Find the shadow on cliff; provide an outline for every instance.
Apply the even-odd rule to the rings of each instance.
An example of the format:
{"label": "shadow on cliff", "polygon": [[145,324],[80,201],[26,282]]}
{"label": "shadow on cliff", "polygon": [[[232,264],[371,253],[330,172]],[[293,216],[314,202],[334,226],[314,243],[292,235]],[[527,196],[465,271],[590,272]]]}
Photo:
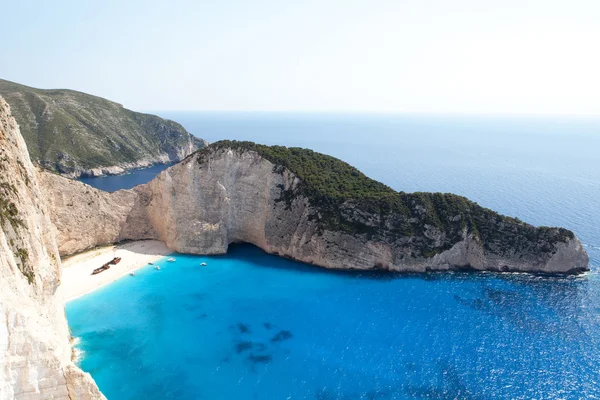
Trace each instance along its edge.
{"label": "shadow on cliff", "polygon": [[[484,272],[466,267],[449,271],[432,271],[419,273],[394,271],[374,268],[362,270],[352,269],[330,269],[292,259],[288,257],[269,253],[250,243],[231,243],[226,255],[217,255],[212,257],[226,256],[230,258],[243,260],[264,268],[288,269],[303,273],[318,274],[332,274],[353,279],[370,279],[384,281],[398,279],[418,279],[428,281],[466,280],[479,279],[486,280],[494,278],[512,281],[516,279],[525,283],[536,282],[541,285],[547,284],[551,286],[553,282],[572,282],[585,279],[585,275],[544,274],[501,272]],[[264,257],[252,257],[257,254],[266,255],[274,261],[264,263]],[[254,260],[261,259],[260,263]]]}
{"label": "shadow on cliff", "polygon": [[[416,274],[401,273],[377,269],[363,270],[349,269],[345,270],[329,269],[315,265],[294,260],[288,257],[268,253],[253,244],[247,243],[234,243],[230,244],[226,255],[222,255],[232,259],[238,259],[264,268],[281,269],[287,269],[302,273],[317,274],[333,274],[351,279],[364,278],[362,279],[391,280],[397,278],[411,276],[420,276]],[[256,257],[256,255],[265,255],[268,257]],[[222,257],[219,255],[212,257]]]}

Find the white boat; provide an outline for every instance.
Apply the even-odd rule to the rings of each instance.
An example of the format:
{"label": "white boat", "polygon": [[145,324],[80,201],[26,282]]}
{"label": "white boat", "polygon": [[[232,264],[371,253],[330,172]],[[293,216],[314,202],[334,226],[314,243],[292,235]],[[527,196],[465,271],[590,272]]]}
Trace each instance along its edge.
{"label": "white boat", "polygon": [[160,267],[159,266],[155,266],[156,271],[157,270],[160,270]]}
{"label": "white boat", "polygon": [[170,262],[174,262],[177,260],[175,258],[171,257],[166,260]]}
{"label": "white boat", "polygon": [[206,264],[208,263],[203,262],[199,265],[204,266],[208,265]]}
{"label": "white boat", "polygon": [[132,272],[131,271],[130,276],[134,276],[136,275]]}

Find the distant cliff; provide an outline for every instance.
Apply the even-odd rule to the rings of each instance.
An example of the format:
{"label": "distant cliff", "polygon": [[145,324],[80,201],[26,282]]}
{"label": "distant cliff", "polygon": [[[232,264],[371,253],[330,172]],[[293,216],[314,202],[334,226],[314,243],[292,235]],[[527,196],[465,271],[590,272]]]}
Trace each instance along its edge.
{"label": "distant cliff", "polygon": [[484,208],[465,198],[451,194],[398,192],[363,175],[360,171],[337,159],[305,149],[263,146],[252,143],[223,141],[213,144],[163,172],[149,184],[111,194],[95,190],[83,184],[45,173],[42,182],[49,199],[51,216],[58,229],[60,254],[69,254],[99,245],[127,239],[161,239],[172,249],[184,253],[207,254],[225,253],[230,242],[249,242],[271,253],[329,268],[343,269],[381,269],[416,272],[463,269],[557,273],[577,273],[588,269],[588,257],[580,242],[572,232],[561,228],[535,227]]}
{"label": "distant cliff", "polygon": [[121,173],[129,169],[149,166],[153,164],[179,161],[196,150],[206,146],[206,142],[191,135],[178,123],[152,115],[133,112],[118,104],[102,98],[70,90],[47,90],[37,89],[0,79],[0,93],[11,106],[12,113],[19,125],[33,162],[46,168],[71,177],[104,175]]}
{"label": "distant cliff", "polygon": [[73,364],[67,323],[62,302],[58,300],[55,293],[60,282],[61,268],[53,227],[50,220],[45,198],[38,184],[37,173],[29,159],[26,147],[7,103],[0,96],[0,399],[103,399],[90,375],[83,372]]}

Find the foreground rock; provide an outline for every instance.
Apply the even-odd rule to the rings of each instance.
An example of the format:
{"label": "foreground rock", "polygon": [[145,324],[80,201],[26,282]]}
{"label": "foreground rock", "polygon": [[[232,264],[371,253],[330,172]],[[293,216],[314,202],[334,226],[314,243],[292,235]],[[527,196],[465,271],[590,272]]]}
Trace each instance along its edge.
{"label": "foreground rock", "polygon": [[0,399],[99,399],[103,398],[89,374],[84,373],[71,362],[72,353],[63,305],[56,297],[55,293],[60,281],[61,268],[55,238],[44,198],[38,186],[36,172],[29,159],[26,147],[6,102],[0,97]]}
{"label": "foreground rock", "polygon": [[92,176],[119,174],[131,169],[146,167],[153,165],[179,161],[198,149],[206,146],[206,142],[191,135],[179,124],[153,115],[134,112],[126,109],[121,105],[99,97],[75,91],[62,89],[46,90],[33,88],[0,79],[0,93],[10,105],[28,147],[31,159],[36,164],[69,177]]}
{"label": "foreground rock", "polygon": [[329,268],[340,269],[383,269],[412,272],[465,269],[554,273],[577,273],[588,269],[588,257],[580,242],[571,231],[559,228],[534,227],[515,219],[502,216],[459,196],[435,193],[399,193],[370,179],[343,162],[308,150],[261,146],[242,142],[219,142],[195,154],[163,172],[151,182],[133,189],[109,194],[61,177],[46,174],[42,181],[50,199],[51,216],[57,227],[61,254],[69,254],[93,247],[128,239],[160,239],[175,251],[198,254],[224,254],[231,242],[250,242],[270,253]]}

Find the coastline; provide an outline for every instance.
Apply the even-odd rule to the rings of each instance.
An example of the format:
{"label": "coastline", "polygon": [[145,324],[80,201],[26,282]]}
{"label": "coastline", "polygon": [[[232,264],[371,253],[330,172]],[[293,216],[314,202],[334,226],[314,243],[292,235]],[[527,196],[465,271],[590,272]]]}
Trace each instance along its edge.
{"label": "coastline", "polygon": [[[65,304],[70,301],[90,293],[125,276],[134,271],[172,253],[163,242],[155,240],[142,240],[97,248],[62,259],[63,269],[61,282],[57,292],[59,299]],[[121,257],[120,263],[97,275],[91,275],[93,270],[109,261],[114,257]]]}

